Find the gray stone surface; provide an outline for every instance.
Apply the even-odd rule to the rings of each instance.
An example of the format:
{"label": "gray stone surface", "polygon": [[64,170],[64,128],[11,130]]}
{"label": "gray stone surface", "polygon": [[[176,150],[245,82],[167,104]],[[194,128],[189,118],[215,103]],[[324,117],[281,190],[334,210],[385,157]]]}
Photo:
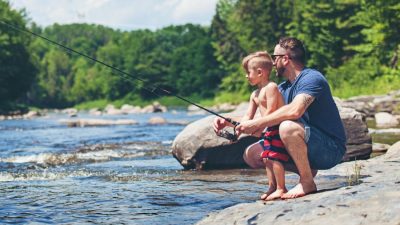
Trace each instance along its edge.
{"label": "gray stone surface", "polygon": [[394,114],[400,114],[400,96],[399,91],[394,91],[384,95],[359,96],[350,98],[346,100],[343,100],[343,106],[353,108],[362,113],[368,117],[374,117],[375,113],[382,112],[386,112]]}
{"label": "gray stone surface", "polygon": [[320,178],[326,176],[348,176],[353,174],[355,165],[360,166],[361,183],[353,186],[345,186],[340,188],[328,190],[320,190],[316,193],[301,198],[282,201],[265,202],[259,201],[232,206],[221,211],[212,213],[197,223],[198,225],[215,224],[286,224],[342,224],[346,225],[361,224],[387,224],[400,225],[400,192],[399,188],[400,182],[400,142],[398,142],[390,148],[386,154],[369,160],[343,163],[330,170],[322,171],[317,175],[316,180],[317,186],[320,186]]}
{"label": "gray stone surface", "polygon": [[216,136],[212,127],[212,122],[215,116],[208,116],[208,117],[201,119],[190,124],[181,132],[177,136],[174,141],[172,147],[172,154],[181,164],[185,169],[192,169],[231,168],[246,167],[242,157],[245,148],[259,139],[248,136],[241,137],[238,142],[231,144],[229,140]]}
{"label": "gray stone surface", "polygon": [[399,125],[399,123],[396,117],[393,115],[389,113],[385,112],[380,112],[375,114],[376,126],[379,128],[388,128],[395,127]]}

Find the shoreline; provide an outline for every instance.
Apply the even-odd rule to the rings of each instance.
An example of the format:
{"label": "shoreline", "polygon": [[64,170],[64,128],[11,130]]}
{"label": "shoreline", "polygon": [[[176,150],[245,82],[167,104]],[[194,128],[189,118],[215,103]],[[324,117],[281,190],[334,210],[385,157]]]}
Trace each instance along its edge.
{"label": "shoreline", "polygon": [[198,225],[213,224],[319,224],[337,224],[340,220],[340,224],[391,224],[398,225],[400,220],[400,191],[398,188],[400,184],[400,172],[398,169],[400,165],[400,142],[398,142],[390,148],[386,154],[367,160],[348,162],[340,164],[329,170],[320,171],[315,179],[317,186],[322,186],[319,179],[324,176],[349,176],[354,175],[354,166],[360,166],[360,184],[351,186],[327,189],[319,189],[317,193],[295,199],[266,202],[259,200],[254,202],[239,204],[208,215],[197,223]]}

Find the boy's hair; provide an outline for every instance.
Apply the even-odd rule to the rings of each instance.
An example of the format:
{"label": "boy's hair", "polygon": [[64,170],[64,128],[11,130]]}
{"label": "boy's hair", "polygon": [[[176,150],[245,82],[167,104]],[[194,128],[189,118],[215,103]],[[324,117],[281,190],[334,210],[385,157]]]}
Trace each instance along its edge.
{"label": "boy's hair", "polygon": [[285,49],[288,55],[291,59],[300,63],[304,66],[306,62],[306,58],[305,54],[306,54],[304,45],[303,44],[300,40],[293,37],[284,37],[280,39],[278,44],[284,49]]}
{"label": "boy's hair", "polygon": [[[250,54],[243,59],[242,64],[243,68],[248,72],[249,66],[253,67],[254,68],[261,68],[266,70],[269,72],[272,70],[273,62],[271,57],[267,51],[259,51]],[[250,61],[250,66],[249,64]]]}

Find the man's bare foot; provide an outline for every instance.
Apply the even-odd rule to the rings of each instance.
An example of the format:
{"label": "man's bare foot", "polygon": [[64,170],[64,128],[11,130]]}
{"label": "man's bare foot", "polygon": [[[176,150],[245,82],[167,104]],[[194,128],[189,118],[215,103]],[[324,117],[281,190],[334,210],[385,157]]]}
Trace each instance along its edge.
{"label": "man's bare foot", "polygon": [[300,183],[286,193],[282,195],[281,199],[289,199],[298,198],[306,195],[318,191],[314,182],[311,183]]}
{"label": "man's bare foot", "polygon": [[286,188],[284,189],[278,189],[274,192],[269,195],[265,200],[265,201],[269,201],[277,199],[280,199],[283,195],[283,194],[287,193],[287,189]]}
{"label": "man's bare foot", "polygon": [[276,190],[276,188],[270,187],[268,191],[261,195],[260,198],[262,200],[266,200],[268,196],[275,192]]}

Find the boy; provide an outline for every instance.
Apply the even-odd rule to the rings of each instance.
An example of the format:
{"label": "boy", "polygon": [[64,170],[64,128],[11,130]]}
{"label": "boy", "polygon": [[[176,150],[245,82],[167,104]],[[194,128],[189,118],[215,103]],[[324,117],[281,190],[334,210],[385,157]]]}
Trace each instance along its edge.
{"label": "boy", "polygon": [[[262,117],[271,113],[285,104],[276,83],[270,81],[269,77],[272,69],[273,63],[271,56],[266,52],[260,52],[262,51],[250,54],[243,59],[242,65],[246,72],[246,77],[250,85],[258,87],[251,95],[247,112],[240,120],[242,122],[253,119],[258,107]],[[285,162],[289,160],[289,157],[284,148],[283,144],[280,140],[278,126],[268,127],[263,134],[263,130],[259,130],[249,135],[262,136],[262,139],[258,142],[251,145],[246,149],[246,153],[250,149],[257,148],[261,148],[264,150],[258,159],[264,162],[267,174],[269,186],[269,190],[261,196],[261,200],[273,200],[281,197],[287,190],[285,186],[285,171],[281,162]],[[234,126],[227,121],[218,117],[214,121],[214,131],[217,133],[221,131],[225,126]]]}

